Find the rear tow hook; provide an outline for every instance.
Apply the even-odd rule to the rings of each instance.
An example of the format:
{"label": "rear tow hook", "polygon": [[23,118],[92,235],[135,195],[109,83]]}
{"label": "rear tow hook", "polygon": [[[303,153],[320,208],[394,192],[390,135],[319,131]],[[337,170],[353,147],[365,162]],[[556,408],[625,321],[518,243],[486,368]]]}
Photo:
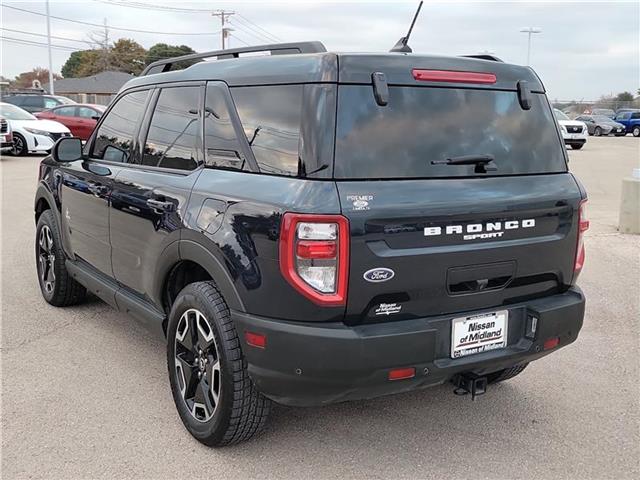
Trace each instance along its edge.
{"label": "rear tow hook", "polygon": [[488,381],[486,376],[479,376],[472,373],[464,373],[456,375],[451,379],[454,386],[454,395],[465,395],[470,393],[472,401],[474,401],[476,396],[485,394],[487,389]]}

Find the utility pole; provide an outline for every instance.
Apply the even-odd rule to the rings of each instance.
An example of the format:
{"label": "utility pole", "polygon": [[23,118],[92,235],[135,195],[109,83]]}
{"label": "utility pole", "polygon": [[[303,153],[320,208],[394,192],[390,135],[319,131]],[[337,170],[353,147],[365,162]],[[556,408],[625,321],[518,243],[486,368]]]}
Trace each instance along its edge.
{"label": "utility pole", "polygon": [[109,54],[108,50],[109,46],[109,34],[107,22],[107,18],[105,16],[104,21],[104,36],[103,55],[104,69],[105,71],[109,69]]}
{"label": "utility pole", "polygon": [[224,10],[217,10],[212,12],[212,16],[219,16],[221,20],[221,48],[223,51],[226,47],[226,41],[228,38],[230,30],[231,32],[234,29],[225,26],[225,21],[232,15],[236,13],[234,11]]}
{"label": "utility pole", "polygon": [[527,33],[528,35],[527,55],[526,64],[528,67],[530,64],[531,42],[531,38],[532,34],[540,33],[543,31],[539,28],[533,27],[525,27],[527,28],[523,28],[519,31],[522,33]]}
{"label": "utility pole", "polygon": [[50,26],[50,17],[49,0],[46,0],[46,12],[47,34],[48,56],[49,83],[49,93],[53,95],[55,91],[54,88],[53,76],[52,55],[51,37]]}

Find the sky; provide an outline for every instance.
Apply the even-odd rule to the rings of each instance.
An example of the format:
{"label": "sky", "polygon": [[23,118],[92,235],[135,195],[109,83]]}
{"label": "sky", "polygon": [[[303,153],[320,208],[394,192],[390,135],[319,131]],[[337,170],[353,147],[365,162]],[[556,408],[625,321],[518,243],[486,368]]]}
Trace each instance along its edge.
{"label": "sky", "polygon": [[[543,81],[552,100],[594,100],[602,96],[628,91],[635,94],[640,86],[640,1],[579,2],[561,1],[540,2],[434,1],[426,0],[409,42],[415,53],[455,55],[489,52],[511,63],[526,64],[527,35],[519,31],[524,27],[537,27],[543,31],[532,36],[531,64]],[[321,40],[330,51],[387,52],[407,30],[418,1],[314,2],[300,0],[293,2],[236,2],[143,0],[86,0],[78,1],[50,0],[51,16],[102,25],[107,20],[110,39],[131,38],[147,48],[156,43],[187,44],[197,51],[220,49],[220,18],[211,15],[208,10],[224,9],[234,11],[228,26],[233,28],[231,46],[264,44],[274,40],[288,41]],[[32,0],[14,1],[1,0],[0,74],[11,79],[21,72],[48,65],[47,48],[43,45],[16,43],[17,39],[39,43],[46,42],[46,17],[16,10],[15,8],[45,13],[45,2]],[[53,69],[58,73],[72,50],[89,48],[90,35],[102,28],[51,18],[53,50]],[[197,10],[186,12],[171,10],[176,8]],[[134,8],[125,4],[144,7]]]}

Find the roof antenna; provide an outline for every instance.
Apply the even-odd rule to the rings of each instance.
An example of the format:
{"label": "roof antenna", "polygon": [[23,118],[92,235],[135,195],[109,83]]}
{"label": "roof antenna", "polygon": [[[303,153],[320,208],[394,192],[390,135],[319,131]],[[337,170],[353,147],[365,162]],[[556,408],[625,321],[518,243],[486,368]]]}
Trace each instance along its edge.
{"label": "roof antenna", "polygon": [[406,36],[400,38],[398,41],[390,51],[390,52],[411,53],[412,49],[408,45],[408,41],[417,18],[420,12],[421,8],[423,4],[423,1],[420,1],[419,5],[415,14],[413,20]]}

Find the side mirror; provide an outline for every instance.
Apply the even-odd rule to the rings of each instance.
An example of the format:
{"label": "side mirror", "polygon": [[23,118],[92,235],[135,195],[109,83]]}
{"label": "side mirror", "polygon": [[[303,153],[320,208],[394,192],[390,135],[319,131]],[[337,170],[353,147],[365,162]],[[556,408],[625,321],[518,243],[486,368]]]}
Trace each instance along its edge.
{"label": "side mirror", "polygon": [[65,162],[70,162],[82,159],[82,142],[80,138],[74,137],[63,137],[56,142],[52,150],[52,156],[55,161],[64,163]]}
{"label": "side mirror", "polygon": [[97,121],[102,117],[99,115],[95,115],[90,118]]}

